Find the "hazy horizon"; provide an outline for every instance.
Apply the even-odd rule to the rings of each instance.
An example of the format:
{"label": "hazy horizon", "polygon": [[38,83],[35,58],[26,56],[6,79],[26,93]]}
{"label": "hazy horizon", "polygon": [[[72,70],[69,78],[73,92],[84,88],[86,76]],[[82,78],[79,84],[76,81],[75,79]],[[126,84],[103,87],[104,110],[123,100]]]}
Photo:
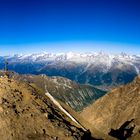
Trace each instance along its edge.
{"label": "hazy horizon", "polygon": [[136,45],[128,44],[121,44],[117,43],[115,44],[106,42],[102,43],[96,42],[82,42],[84,43],[78,42],[63,42],[54,44],[56,43],[44,44],[46,43],[38,44],[14,45],[0,45],[0,55],[23,54],[44,53],[42,52],[55,53],[66,53],[70,52],[79,53],[92,53],[96,52],[97,53],[102,51],[103,52],[111,54],[119,54],[123,52],[124,53],[132,55],[139,55],[140,53],[140,46]]}

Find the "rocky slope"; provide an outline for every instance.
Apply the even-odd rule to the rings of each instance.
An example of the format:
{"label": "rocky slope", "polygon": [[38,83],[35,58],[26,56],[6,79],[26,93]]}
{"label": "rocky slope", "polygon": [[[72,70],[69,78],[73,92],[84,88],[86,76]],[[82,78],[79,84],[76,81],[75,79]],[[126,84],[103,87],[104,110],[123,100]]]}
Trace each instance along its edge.
{"label": "rocky slope", "polygon": [[103,131],[104,133],[109,134],[119,139],[125,140],[126,139],[133,139],[135,140],[140,139],[140,77],[137,77],[132,83],[125,85],[127,86],[122,86],[118,88],[113,90],[109,93],[99,99],[94,103],[85,109],[81,114],[84,117],[96,128]]}
{"label": "rocky slope", "polygon": [[38,54],[24,55],[17,55],[4,57],[0,57],[0,68],[2,69],[4,66],[4,60],[6,57],[9,63],[9,69],[13,70],[19,73],[24,74],[30,73],[31,74],[46,74],[49,76],[62,76],[83,84],[91,84],[105,90],[110,90],[117,86],[131,82],[134,78],[134,77],[138,75],[140,70],[140,56],[136,55],[128,55],[123,53],[118,55],[106,54],[102,52],[100,53],[85,53],[81,54],[77,53],[63,53],[59,54],[45,53]]}
{"label": "rocky slope", "polygon": [[[35,85],[39,88],[45,93],[45,85],[47,86],[47,90],[52,96],[68,105],[74,109],[74,110],[79,111],[86,107],[87,106],[92,103],[99,98],[106,94],[106,92],[102,90],[100,90],[92,86],[88,85],[81,85],[68,79],[61,77],[50,77],[43,75],[20,75],[15,73],[11,74],[13,73],[9,74],[15,79],[16,79],[27,82],[34,85],[35,87]],[[0,75],[4,74],[1,71]]]}
{"label": "rocky slope", "polygon": [[48,98],[37,89],[33,87],[33,86],[23,82],[14,80],[15,79],[9,79],[5,77],[1,77],[0,80],[0,139],[3,140],[58,140],[64,140],[66,139],[71,140],[80,139],[78,140],[85,139],[92,139],[91,134],[86,132],[76,124],[67,116]]}

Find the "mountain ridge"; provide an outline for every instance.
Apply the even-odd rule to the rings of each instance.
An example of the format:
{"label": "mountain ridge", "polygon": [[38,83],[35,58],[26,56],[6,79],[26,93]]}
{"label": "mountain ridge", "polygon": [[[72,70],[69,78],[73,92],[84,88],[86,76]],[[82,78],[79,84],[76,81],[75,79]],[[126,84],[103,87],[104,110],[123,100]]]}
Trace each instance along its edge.
{"label": "mountain ridge", "polygon": [[0,77],[0,120],[1,124],[0,131],[0,138],[3,140],[47,140],[58,139],[62,140],[66,139],[71,140],[78,139],[93,139],[90,133],[85,131],[77,125],[76,125],[74,121],[70,120],[68,116],[66,116],[64,112],[59,109],[51,100],[41,93],[36,89],[27,83],[19,81],[5,77]]}
{"label": "mountain ridge", "polygon": [[4,69],[4,62],[6,58],[9,63],[9,66],[8,66],[10,70],[13,70],[21,74],[45,74],[49,76],[59,76],[68,78],[81,84],[90,84],[99,88],[105,90],[109,91],[118,86],[126,84],[130,82],[139,74],[140,68],[140,56],[138,55],[128,55],[123,53],[114,55],[112,54],[107,54],[102,52],[100,53],[75,53],[69,52],[71,53],[45,53],[26,55],[17,55],[2,57],[0,57],[0,69]]}
{"label": "mountain ridge", "polygon": [[90,84],[104,90],[111,90],[116,87],[122,85],[126,84],[130,82],[139,74],[140,68],[140,56],[138,55],[119,54],[114,55],[112,54],[107,54],[102,52],[100,53],[82,53],[84,54],[76,53],[61,53],[57,54],[49,53],[34,54],[28,55],[17,55],[4,57],[0,57],[0,69],[4,69],[4,62],[6,58],[9,63],[9,66],[8,66],[10,70],[13,70],[21,74],[45,74],[49,76],[62,76],[77,82],[81,84]]}
{"label": "mountain ridge", "polygon": [[[94,102],[93,104],[86,108],[85,109],[81,114],[83,115],[81,116],[87,117],[87,120],[97,129],[101,129],[104,133],[113,135],[120,139],[127,139],[126,134],[131,139],[139,139],[140,137],[140,113],[139,115],[140,101],[140,76],[137,76],[134,81],[124,86],[121,86],[113,90],[99,99]],[[128,134],[127,130],[128,131],[131,130]]]}
{"label": "mountain ridge", "polygon": [[[30,84],[31,84],[39,89],[44,93],[46,92],[45,86],[47,86],[47,89],[50,94],[57,99],[60,100],[71,107],[76,111],[81,111],[85,107],[92,103],[100,97],[106,94],[106,91],[104,91],[89,85],[82,85],[72,81],[66,78],[53,76],[54,77],[50,77],[45,75],[20,75],[14,72],[9,71],[9,77],[22,82],[26,82]],[[0,71],[0,76],[3,76],[4,72],[2,71]]]}

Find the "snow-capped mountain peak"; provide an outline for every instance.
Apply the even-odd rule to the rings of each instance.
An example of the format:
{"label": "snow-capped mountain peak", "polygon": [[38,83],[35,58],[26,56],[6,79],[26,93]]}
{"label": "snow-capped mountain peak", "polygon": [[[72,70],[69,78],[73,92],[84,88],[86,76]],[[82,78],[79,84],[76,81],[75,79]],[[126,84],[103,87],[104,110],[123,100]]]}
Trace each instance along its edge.
{"label": "snow-capped mountain peak", "polygon": [[38,62],[43,61],[68,61],[80,63],[95,63],[99,64],[101,63],[106,65],[110,65],[113,61],[120,61],[124,63],[129,61],[130,62],[136,61],[140,59],[140,56],[136,55],[129,55],[125,53],[117,54],[118,55],[112,54],[108,54],[103,52],[95,53],[75,53],[71,52],[65,53],[51,53],[43,52],[45,53],[29,54],[25,55],[21,54],[17,54],[13,56],[9,56],[6,58],[11,59],[17,61],[34,61]]}
{"label": "snow-capped mountain peak", "polygon": [[122,83],[127,83],[133,80],[134,77],[140,73],[140,56],[138,55],[129,55],[124,53],[118,54],[108,54],[103,52],[97,53],[75,53],[71,52],[65,53],[52,53],[44,52],[42,53],[23,55],[23,54],[11,56],[4,57],[0,57],[0,68],[3,69],[4,67],[5,58],[8,60],[9,64],[9,69],[21,73],[28,74],[26,73],[37,74],[46,74],[52,76],[62,76],[70,79],[80,83],[83,83],[95,85],[110,85],[111,87]]}

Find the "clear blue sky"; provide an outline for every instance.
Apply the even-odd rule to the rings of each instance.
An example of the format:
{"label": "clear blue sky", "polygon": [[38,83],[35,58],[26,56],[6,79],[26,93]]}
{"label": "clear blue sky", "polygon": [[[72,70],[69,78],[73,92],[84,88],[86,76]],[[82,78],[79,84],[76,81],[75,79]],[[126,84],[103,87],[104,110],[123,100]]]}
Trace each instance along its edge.
{"label": "clear blue sky", "polygon": [[[124,51],[132,53],[138,53],[140,50],[140,0],[0,0],[0,54],[21,53],[28,53],[40,51],[51,51],[55,52],[62,51],[92,51],[96,50],[113,51]],[[113,48],[117,46],[117,50]]]}

